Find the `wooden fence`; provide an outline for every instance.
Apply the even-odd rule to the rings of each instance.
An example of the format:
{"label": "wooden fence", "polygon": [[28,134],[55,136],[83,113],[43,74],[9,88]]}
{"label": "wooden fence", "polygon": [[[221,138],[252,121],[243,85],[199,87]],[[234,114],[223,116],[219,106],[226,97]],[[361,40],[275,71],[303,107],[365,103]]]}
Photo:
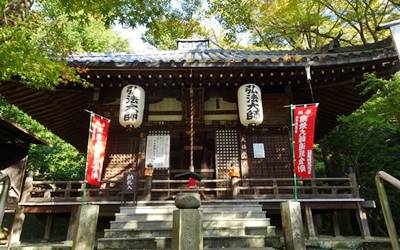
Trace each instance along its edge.
{"label": "wooden fence", "polygon": [[[240,199],[289,199],[293,198],[293,178],[242,178],[234,177],[230,179],[206,179],[201,181],[199,185],[195,190],[199,191],[203,199],[217,199],[221,198]],[[297,179],[297,184],[298,194],[300,199],[325,199],[359,198],[358,188],[355,176],[351,174],[347,177],[339,178],[325,178]],[[26,182],[22,198],[22,202],[77,202],[82,200],[83,190],[83,181],[34,181],[28,178]],[[162,200],[173,199],[175,194],[179,192],[193,190],[186,187],[187,180],[163,180],[147,178],[138,180],[137,192],[138,196],[138,200]],[[121,201],[122,195],[122,181],[103,181],[100,187],[86,187],[86,197],[87,201]],[[217,191],[225,195],[222,197],[217,196]]]}

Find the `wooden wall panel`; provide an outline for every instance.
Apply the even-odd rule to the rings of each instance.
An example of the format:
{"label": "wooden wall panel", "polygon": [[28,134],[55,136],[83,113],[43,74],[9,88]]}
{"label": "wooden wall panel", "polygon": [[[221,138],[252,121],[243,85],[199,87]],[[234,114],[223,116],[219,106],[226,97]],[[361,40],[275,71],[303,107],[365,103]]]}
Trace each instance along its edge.
{"label": "wooden wall panel", "polygon": [[140,140],[139,136],[128,132],[118,131],[111,129],[109,132],[106,151],[106,155],[104,163],[103,180],[117,180],[122,179],[124,173],[128,171],[132,171],[136,170],[137,165],[138,161],[138,151]]}
{"label": "wooden wall panel", "polygon": [[262,93],[262,98],[264,114],[264,118],[263,125],[272,126],[288,126],[290,123],[290,109],[283,106],[290,105],[290,100],[288,94],[282,93],[274,93],[276,94],[268,93]]}

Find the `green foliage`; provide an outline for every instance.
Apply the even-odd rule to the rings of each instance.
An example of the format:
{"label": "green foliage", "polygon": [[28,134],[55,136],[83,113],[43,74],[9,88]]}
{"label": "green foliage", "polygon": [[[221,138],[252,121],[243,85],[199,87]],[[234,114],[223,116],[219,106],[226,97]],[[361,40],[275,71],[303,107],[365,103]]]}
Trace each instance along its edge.
{"label": "green foliage", "polygon": [[326,168],[325,163],[323,157],[321,146],[318,144],[314,144],[314,169],[315,177],[319,178],[326,177]]}
{"label": "green foliage", "polygon": [[[31,22],[22,23],[18,26],[0,27],[0,56],[2,59],[0,62],[0,80],[6,80],[15,79],[29,86],[33,86],[41,88],[51,88],[59,83],[60,76],[64,78],[78,81],[79,79],[75,77],[74,70],[66,67],[66,62],[52,60],[52,55],[48,53],[46,48],[50,47],[50,44],[40,38],[41,34],[39,30],[43,31],[42,22],[32,18]],[[34,30],[39,32],[32,32]]]}
{"label": "green foliage", "polygon": [[[360,87],[364,88],[364,93],[372,94],[371,98],[367,101],[358,109],[349,116],[339,118],[341,123],[321,141],[321,145],[326,162],[326,170],[330,176],[340,175],[348,173],[350,167],[356,172],[360,186],[361,193],[364,198],[378,201],[374,178],[375,174],[379,171],[385,171],[394,176],[400,179],[400,78],[397,74],[393,79],[387,80],[380,79],[373,75],[368,75]],[[400,202],[397,198],[399,192],[389,189],[389,198],[397,224],[400,223]],[[377,231],[384,232],[382,226],[384,222],[379,210],[375,210],[371,219]]]}
{"label": "green foliage", "polygon": [[127,26],[134,27],[138,25],[144,25],[156,20],[170,9],[170,0],[105,0],[100,1],[94,0],[38,0],[43,9],[49,9],[64,13],[72,19],[78,19],[84,21],[89,21],[91,17],[99,17],[103,18],[106,24],[109,25],[115,22],[123,24]]}
{"label": "green foliage", "polygon": [[277,48],[293,48],[297,49],[318,48],[335,38],[346,45],[363,44],[377,41],[388,36],[388,31],[377,31],[377,25],[399,17],[399,6],[390,1],[382,0],[371,0],[367,1],[359,0],[352,1],[344,0],[333,1],[327,0],[278,0],[268,1],[246,0],[208,0],[208,16],[216,17],[219,22],[227,31],[226,37],[232,44],[236,42],[241,33],[246,32],[251,34],[253,45],[270,49]]}
{"label": "green foliage", "polygon": [[35,172],[35,179],[58,180],[83,179],[84,174],[84,168],[85,160],[84,155],[79,152],[71,145],[61,139],[25,113],[20,110],[15,106],[8,103],[4,98],[0,98],[0,116],[5,118],[22,126],[31,133],[36,135],[50,144],[52,146],[42,145],[31,145],[29,152],[28,161],[29,169]]}
{"label": "green foliage", "polygon": [[115,21],[133,26],[148,22],[163,11],[162,6],[166,5],[167,1],[114,1],[83,1],[71,0],[67,1],[61,0],[20,0],[6,1],[2,0],[0,4],[0,58],[0,80],[15,80],[30,87],[51,89],[57,86],[60,82],[69,83],[79,83],[88,84],[78,76],[77,69],[69,68],[65,59],[73,52],[103,52],[128,51],[128,42],[120,38],[115,32],[110,29],[109,24]]}
{"label": "green foliage", "polygon": [[181,20],[180,18],[173,16],[169,17],[166,17],[160,20],[149,25],[148,29],[143,36],[143,40],[160,49],[167,50],[176,49],[176,40],[179,39],[192,38],[196,35],[201,36],[206,36],[206,32],[202,28],[200,24],[197,20],[192,19],[188,20]]}
{"label": "green foliage", "polygon": [[37,14],[29,16],[25,21],[18,21],[17,25],[12,25],[0,26],[0,56],[2,59],[0,62],[0,80],[7,80],[14,79],[31,87],[51,89],[58,85],[61,80],[66,83],[71,82],[79,82],[84,83],[76,73],[76,70],[68,67],[64,58],[72,52],[77,52],[90,51],[94,52],[105,51],[128,51],[128,43],[120,38],[112,31],[106,28],[103,22],[94,19],[89,23],[82,23],[78,21],[69,21],[67,17],[62,15],[55,19],[51,19]]}
{"label": "green foliage", "polygon": [[202,26],[200,22],[201,15],[200,14],[201,0],[187,0],[179,2],[178,6],[174,8],[170,7],[163,15],[155,21],[147,24],[147,29],[142,38],[145,41],[159,49],[167,50],[172,49],[176,49],[176,40],[179,39],[202,37],[206,37],[209,35]]}

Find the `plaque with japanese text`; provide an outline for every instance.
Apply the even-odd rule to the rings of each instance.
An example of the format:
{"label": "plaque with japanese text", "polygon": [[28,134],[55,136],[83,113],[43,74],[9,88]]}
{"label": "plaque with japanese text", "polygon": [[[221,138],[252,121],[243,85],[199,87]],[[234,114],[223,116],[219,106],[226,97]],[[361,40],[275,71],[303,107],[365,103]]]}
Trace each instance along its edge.
{"label": "plaque with japanese text", "polygon": [[132,194],[136,192],[137,184],[137,176],[136,172],[128,172],[124,174],[123,183],[123,193],[128,194]]}

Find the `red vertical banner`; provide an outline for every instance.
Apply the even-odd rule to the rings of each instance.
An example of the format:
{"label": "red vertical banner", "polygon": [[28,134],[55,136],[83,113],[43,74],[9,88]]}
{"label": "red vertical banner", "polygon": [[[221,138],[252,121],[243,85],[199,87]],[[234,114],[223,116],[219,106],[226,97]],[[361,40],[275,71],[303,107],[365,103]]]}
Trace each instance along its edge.
{"label": "red vertical banner", "polygon": [[294,172],[299,176],[305,178],[311,178],[313,174],[313,170],[314,156],[313,157],[314,140],[315,122],[317,111],[317,104],[310,104],[312,105],[296,106],[295,105],[293,114],[294,128],[293,138],[294,142]]}
{"label": "red vertical banner", "polygon": [[108,132],[110,120],[107,119],[94,114],[91,114],[91,124],[89,132],[89,136],[87,156],[86,181],[87,183],[92,185],[99,186],[101,182],[102,171],[107,139]]}

